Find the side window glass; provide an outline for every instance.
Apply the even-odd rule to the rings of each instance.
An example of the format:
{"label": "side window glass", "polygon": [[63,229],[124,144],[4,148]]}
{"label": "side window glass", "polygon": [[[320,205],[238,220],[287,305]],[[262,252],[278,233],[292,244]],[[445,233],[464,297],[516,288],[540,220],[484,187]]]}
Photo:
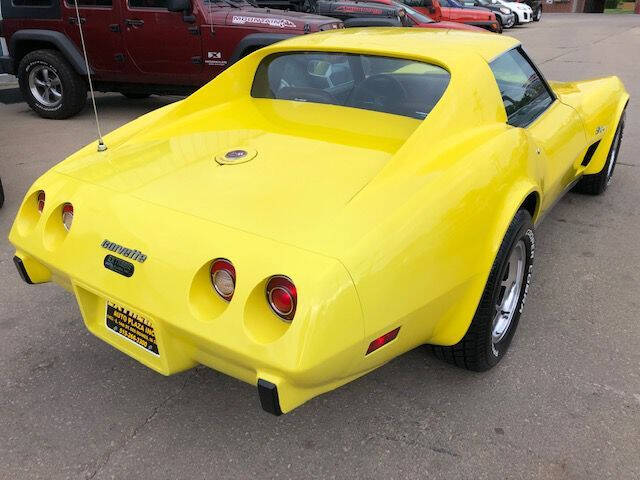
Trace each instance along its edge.
{"label": "side window glass", "polygon": [[553,99],[544,82],[529,62],[518,49],[513,49],[500,56],[490,64],[501,94],[505,107],[509,124],[514,126],[525,127],[534,121],[538,116],[544,112],[553,101]]}
{"label": "side window glass", "polygon": [[18,7],[18,6],[23,7],[21,6],[30,7],[49,7],[53,5],[52,0],[13,0],[12,5]]}
{"label": "side window glass", "polygon": [[139,8],[143,9],[147,8],[156,9],[167,9],[167,0],[128,0],[128,4],[130,8]]}
{"label": "side window glass", "polygon": [[[78,0],[78,7],[112,7],[112,0]],[[75,4],[75,0],[66,0],[67,5],[74,6]]]}

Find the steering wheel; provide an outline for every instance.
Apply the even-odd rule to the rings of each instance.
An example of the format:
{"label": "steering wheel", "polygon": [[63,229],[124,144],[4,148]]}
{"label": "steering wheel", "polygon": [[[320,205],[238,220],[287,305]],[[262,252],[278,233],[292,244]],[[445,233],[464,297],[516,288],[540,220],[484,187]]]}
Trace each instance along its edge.
{"label": "steering wheel", "polygon": [[386,111],[391,107],[408,101],[408,96],[407,91],[399,81],[393,76],[386,74],[376,74],[368,77],[358,85],[354,89],[351,93],[346,105],[356,107]]}

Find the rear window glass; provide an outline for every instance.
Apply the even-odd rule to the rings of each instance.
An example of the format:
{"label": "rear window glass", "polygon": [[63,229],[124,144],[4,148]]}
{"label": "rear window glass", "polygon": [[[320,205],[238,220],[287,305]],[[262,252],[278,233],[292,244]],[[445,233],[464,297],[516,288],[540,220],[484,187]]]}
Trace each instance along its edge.
{"label": "rear window glass", "polygon": [[440,99],[447,87],[450,77],[448,72],[440,67],[418,61],[377,56],[323,52],[295,52],[270,55],[263,60],[256,71],[251,93],[253,97],[338,105],[406,116],[423,120]]}
{"label": "rear window glass", "polygon": [[167,6],[167,0],[129,0],[128,5],[132,8],[144,8],[165,9]]}

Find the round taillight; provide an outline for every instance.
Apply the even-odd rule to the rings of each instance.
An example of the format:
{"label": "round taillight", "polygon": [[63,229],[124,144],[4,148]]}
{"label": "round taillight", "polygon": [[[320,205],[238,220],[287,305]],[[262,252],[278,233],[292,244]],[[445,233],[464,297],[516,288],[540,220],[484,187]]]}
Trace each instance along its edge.
{"label": "round taillight", "polygon": [[233,264],[228,260],[219,258],[212,262],[210,272],[211,281],[215,291],[226,301],[230,301],[232,298],[235,290],[236,278],[236,273]]}
{"label": "round taillight", "polygon": [[69,231],[72,225],[74,213],[73,206],[69,203],[65,203],[62,208],[62,222],[66,230]]}
{"label": "round taillight", "polygon": [[271,309],[281,318],[286,321],[291,321],[295,314],[297,303],[297,291],[295,286],[289,277],[281,275],[271,277],[267,284],[266,291],[267,300]]}
{"label": "round taillight", "polygon": [[46,196],[44,190],[43,192],[42,190],[38,192],[37,197],[37,208],[39,213],[42,213],[44,209],[45,205],[45,200]]}

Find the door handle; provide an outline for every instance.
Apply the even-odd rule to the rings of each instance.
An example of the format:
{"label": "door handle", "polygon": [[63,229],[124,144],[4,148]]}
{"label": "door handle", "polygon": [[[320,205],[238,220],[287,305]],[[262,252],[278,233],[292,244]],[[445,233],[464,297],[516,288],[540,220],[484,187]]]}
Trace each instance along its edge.
{"label": "door handle", "polygon": [[[73,25],[77,25],[78,23],[77,17],[69,17],[68,20],[69,23]],[[86,22],[86,18],[84,17],[80,17],[80,22],[81,24],[85,24]]]}
{"label": "door handle", "polygon": [[140,27],[144,25],[144,21],[140,19],[125,19],[125,25],[132,27]]}

